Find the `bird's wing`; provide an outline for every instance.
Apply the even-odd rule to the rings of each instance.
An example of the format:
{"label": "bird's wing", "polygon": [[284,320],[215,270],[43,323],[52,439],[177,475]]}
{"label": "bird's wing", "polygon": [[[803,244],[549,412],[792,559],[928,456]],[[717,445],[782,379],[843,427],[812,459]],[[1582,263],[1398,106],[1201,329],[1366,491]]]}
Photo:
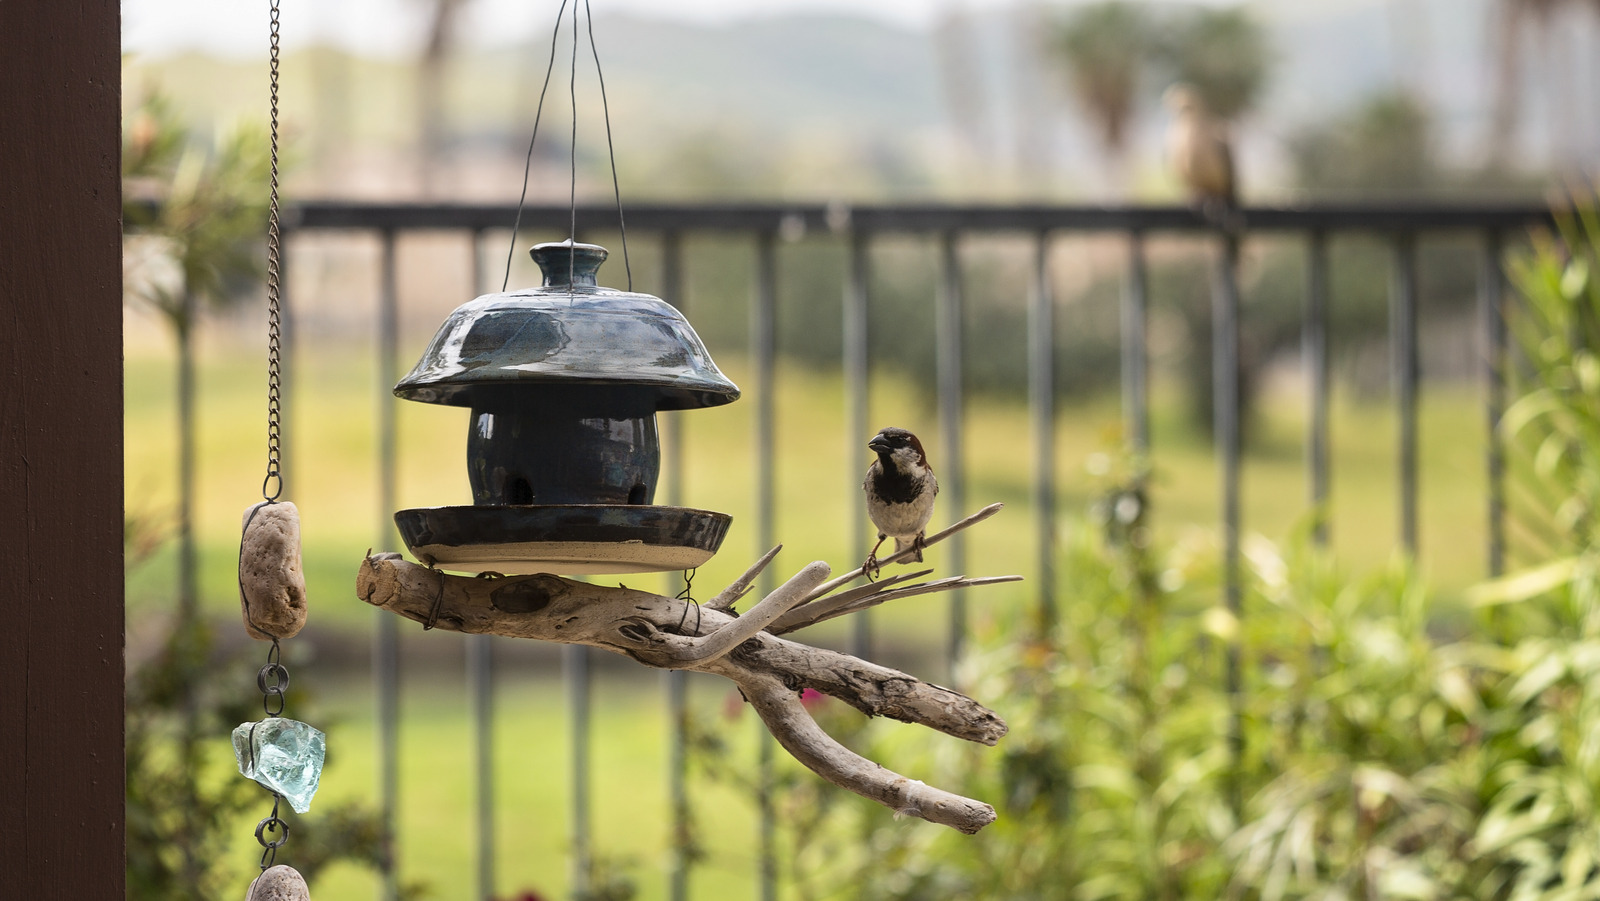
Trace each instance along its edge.
{"label": "bird's wing", "polygon": [[1236,207],[1238,194],[1235,163],[1229,138],[1220,125],[1214,125],[1212,132],[1212,140],[1215,147],[1216,160],[1218,168],[1219,189],[1217,193],[1230,207]]}

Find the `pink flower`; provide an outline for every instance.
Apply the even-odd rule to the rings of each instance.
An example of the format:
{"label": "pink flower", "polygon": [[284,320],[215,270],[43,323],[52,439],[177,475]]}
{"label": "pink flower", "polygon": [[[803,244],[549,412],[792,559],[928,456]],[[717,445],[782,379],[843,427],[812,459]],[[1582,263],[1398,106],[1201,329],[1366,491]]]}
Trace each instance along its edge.
{"label": "pink flower", "polygon": [[810,687],[803,689],[800,695],[800,700],[803,706],[809,710],[814,709],[824,703],[828,698],[828,696]]}

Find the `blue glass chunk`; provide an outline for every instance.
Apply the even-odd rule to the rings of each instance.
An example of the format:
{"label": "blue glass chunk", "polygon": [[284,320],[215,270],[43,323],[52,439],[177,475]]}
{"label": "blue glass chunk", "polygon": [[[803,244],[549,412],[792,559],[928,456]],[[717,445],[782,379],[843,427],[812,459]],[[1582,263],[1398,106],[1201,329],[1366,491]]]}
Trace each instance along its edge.
{"label": "blue glass chunk", "polygon": [[241,723],[231,734],[240,773],[285,798],[296,813],[306,813],[318,787],[325,758],[326,746],[324,733],[305,723],[280,717],[271,717],[263,721]]}

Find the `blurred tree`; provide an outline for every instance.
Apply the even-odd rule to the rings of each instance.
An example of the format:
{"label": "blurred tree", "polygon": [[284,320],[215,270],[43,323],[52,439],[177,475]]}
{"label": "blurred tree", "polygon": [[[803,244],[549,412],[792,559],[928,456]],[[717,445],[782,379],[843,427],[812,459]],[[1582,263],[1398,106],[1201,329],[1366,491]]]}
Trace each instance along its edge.
{"label": "blurred tree", "polygon": [[[196,427],[193,333],[204,307],[223,307],[257,295],[262,268],[270,161],[268,137],[258,128],[240,127],[219,133],[211,141],[195,141],[163,94],[152,91],[127,118],[123,152],[126,299],[155,311],[173,332],[177,359],[179,501],[175,534],[179,547],[177,606],[173,623],[153,653],[129,668],[126,711],[127,897],[198,900],[218,897],[236,871],[225,855],[245,808],[264,796],[241,778],[216,782],[211,752],[236,724],[259,712],[257,696],[219,691],[219,685],[249,686],[249,678],[218,679],[219,670],[232,666],[215,655],[213,638],[199,611],[193,519]],[[316,848],[294,858],[297,868],[309,879],[329,861],[349,858],[375,865],[386,846],[380,818],[359,808],[345,805],[295,827],[299,843],[314,833]],[[125,534],[130,569],[149,559],[166,537],[144,516],[130,518]]]}
{"label": "blurred tree", "polygon": [[1121,194],[1127,193],[1130,172],[1128,164],[1128,134],[1141,81],[1158,43],[1154,23],[1143,5],[1115,0],[1106,0],[1074,10],[1055,25],[1046,39],[1047,53],[1063,62],[1075,94],[1097,126],[1111,185]]}
{"label": "blurred tree", "polygon": [[[132,114],[124,137],[124,226],[138,233],[129,243],[125,279],[130,299],[156,311],[172,330],[177,352],[178,508],[177,512],[178,574],[176,621],[153,677],[166,688],[150,691],[151,704],[168,704],[182,711],[175,738],[180,767],[159,794],[169,798],[170,830],[161,829],[162,815],[151,812],[148,823],[134,821],[142,797],[153,777],[138,750],[139,730],[130,729],[128,762],[130,849],[145,832],[166,835],[180,856],[167,897],[208,897],[213,868],[204,857],[204,834],[231,803],[226,796],[207,798],[201,790],[195,764],[203,756],[198,746],[206,724],[198,689],[209,641],[198,613],[196,544],[193,529],[195,445],[193,328],[202,302],[220,304],[236,297],[259,270],[256,245],[266,220],[267,140],[259,131],[243,128],[216,137],[209,145],[193,142],[164,96],[154,92]],[[146,877],[130,852],[130,895]],[[146,701],[141,693],[130,689],[129,714]]]}
{"label": "blurred tree", "polygon": [[254,294],[262,265],[261,242],[265,227],[269,162],[267,137],[258,128],[242,127],[217,135],[208,143],[193,142],[163,94],[153,93],[130,115],[123,150],[124,224],[132,233],[124,277],[130,300],[157,312],[172,330],[178,357],[179,504],[177,530],[180,547],[179,612],[184,620],[196,618],[195,604],[192,476],[194,457],[194,416],[193,328],[202,305],[223,306]]}
{"label": "blurred tree", "polygon": [[1550,112],[1553,164],[1568,171],[1581,164],[1583,142],[1580,137],[1577,94],[1584,69],[1572,64],[1568,30],[1560,20],[1562,15],[1586,9],[1591,13],[1600,15],[1600,3],[1595,0],[1496,0],[1490,10],[1493,41],[1493,89],[1486,153],[1488,169],[1497,173],[1513,169],[1514,144],[1522,122],[1524,94],[1522,87],[1525,51],[1530,34],[1539,47],[1539,69]]}
{"label": "blurred tree", "polygon": [[419,181],[424,195],[434,195],[437,184],[438,166],[445,141],[445,106],[443,100],[446,68],[455,46],[456,26],[462,11],[471,0],[425,0],[429,8],[428,29],[420,57],[417,77],[419,141]]}
{"label": "blurred tree", "polygon": [[1159,42],[1159,57],[1164,69],[1169,70],[1173,81],[1189,84],[1199,93],[1209,113],[1223,120],[1235,120],[1248,112],[1260,99],[1271,71],[1272,56],[1266,33],[1250,10],[1243,7],[1214,8],[1196,7],[1174,15],[1162,31]]}
{"label": "blurred tree", "polygon": [[1437,186],[1439,179],[1431,151],[1432,139],[1431,116],[1418,97],[1399,90],[1375,94],[1346,114],[1307,127],[1288,141],[1299,188],[1313,194],[1362,192],[1416,194]]}

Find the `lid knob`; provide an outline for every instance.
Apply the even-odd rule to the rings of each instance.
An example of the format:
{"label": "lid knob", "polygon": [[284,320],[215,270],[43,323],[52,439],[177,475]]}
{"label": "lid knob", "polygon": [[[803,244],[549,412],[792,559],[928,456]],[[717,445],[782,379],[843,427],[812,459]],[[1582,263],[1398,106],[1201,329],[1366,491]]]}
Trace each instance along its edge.
{"label": "lid knob", "polygon": [[539,243],[529,250],[530,255],[543,274],[543,287],[597,287],[597,271],[608,256],[608,251],[599,245],[576,243],[569,239],[561,242]]}

